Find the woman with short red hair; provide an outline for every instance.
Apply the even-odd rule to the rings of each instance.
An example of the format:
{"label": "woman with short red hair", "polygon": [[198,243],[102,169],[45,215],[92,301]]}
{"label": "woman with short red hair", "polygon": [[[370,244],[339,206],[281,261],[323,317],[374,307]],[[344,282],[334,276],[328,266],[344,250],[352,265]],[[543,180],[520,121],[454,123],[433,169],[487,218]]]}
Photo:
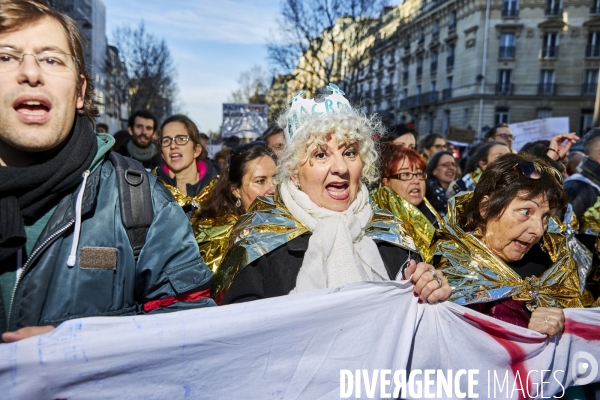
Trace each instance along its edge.
{"label": "woman with short red hair", "polygon": [[385,144],[382,148],[380,169],[381,179],[381,186],[372,193],[371,197],[379,207],[389,210],[403,222],[403,226],[407,229],[415,241],[417,246],[421,251],[421,255],[427,260],[427,252],[439,217],[429,202],[425,199],[427,174],[425,173],[426,165],[425,161],[419,153],[415,150],[391,144]]}

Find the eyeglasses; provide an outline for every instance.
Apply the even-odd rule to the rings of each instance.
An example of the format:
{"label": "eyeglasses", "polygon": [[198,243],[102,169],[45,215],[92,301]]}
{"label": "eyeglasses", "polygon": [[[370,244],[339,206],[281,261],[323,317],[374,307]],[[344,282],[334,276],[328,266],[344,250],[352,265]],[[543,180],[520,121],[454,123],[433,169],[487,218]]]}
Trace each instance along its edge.
{"label": "eyeglasses", "polygon": [[179,136],[171,137],[162,137],[161,140],[161,146],[164,147],[169,147],[173,141],[174,141],[176,145],[182,146],[188,143],[189,139],[190,139],[189,135],[177,135]]}
{"label": "eyeglasses", "polygon": [[427,179],[427,174],[423,172],[411,173],[407,172],[403,172],[390,176],[391,179],[397,179],[403,181],[409,181],[414,180],[412,179],[416,177],[419,180],[423,180]]}
{"label": "eyeglasses", "polygon": [[0,72],[7,72],[15,70],[20,66],[25,56],[29,55],[34,57],[39,67],[45,72],[51,74],[62,74],[69,71],[76,71],[76,63],[78,59],[69,54],[56,51],[44,51],[37,54],[26,54],[7,47],[2,47],[0,50]]}
{"label": "eyeglasses", "polygon": [[255,140],[255,141],[242,145],[234,147],[230,152],[230,155],[228,159],[228,165],[230,166],[231,164],[231,160],[232,156],[237,156],[243,154],[249,150],[253,147],[258,146],[262,147],[268,151],[270,154],[271,152],[268,148],[266,142],[262,140]]}
{"label": "eyeglasses", "polygon": [[514,169],[518,167],[523,175],[528,178],[536,180],[541,179],[544,172],[547,172],[554,176],[557,181],[562,184],[563,180],[562,174],[557,170],[555,168],[543,166],[535,162],[522,162],[517,164],[512,168]]}
{"label": "eyeglasses", "polygon": [[511,134],[505,134],[501,133],[499,134],[494,135],[494,137],[499,137],[505,140],[513,140],[517,137]]}

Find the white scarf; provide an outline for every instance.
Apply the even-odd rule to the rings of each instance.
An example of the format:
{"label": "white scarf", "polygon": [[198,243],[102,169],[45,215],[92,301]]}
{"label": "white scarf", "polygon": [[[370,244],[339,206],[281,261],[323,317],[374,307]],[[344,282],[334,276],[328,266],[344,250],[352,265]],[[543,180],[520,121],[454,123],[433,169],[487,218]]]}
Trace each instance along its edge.
{"label": "white scarf", "polygon": [[345,212],[336,212],[318,206],[310,200],[309,196],[295,187],[289,180],[282,183],[280,193],[285,204],[294,217],[312,232],[302,266],[298,274],[295,288],[289,293],[296,293],[330,287],[335,287],[361,281],[381,281],[389,279],[384,265],[375,242],[364,233],[371,219],[372,215],[367,188],[363,183],[357,196]]}

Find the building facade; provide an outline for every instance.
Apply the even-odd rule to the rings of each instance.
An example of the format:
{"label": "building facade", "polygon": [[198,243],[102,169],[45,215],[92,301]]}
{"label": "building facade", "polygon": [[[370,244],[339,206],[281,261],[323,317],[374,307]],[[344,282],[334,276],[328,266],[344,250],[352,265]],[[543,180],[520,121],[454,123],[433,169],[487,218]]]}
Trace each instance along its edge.
{"label": "building facade", "polygon": [[115,48],[107,44],[106,33],[106,9],[102,0],[49,0],[49,5],[55,9],[71,17],[81,28],[87,40],[84,49],[87,67],[95,87],[95,103],[100,113],[95,121],[106,123],[109,127],[109,132],[113,133],[125,127],[128,117],[128,99],[126,73],[125,67],[119,58]]}
{"label": "building facade", "polygon": [[395,122],[414,121],[420,134],[432,132],[443,133],[451,126],[476,130],[480,135],[483,130],[501,122],[513,123],[540,118],[565,116],[570,118],[570,131],[583,134],[592,126],[594,101],[600,64],[600,1],[520,0],[452,0],[423,3],[419,0],[408,0],[399,6],[400,23],[397,34],[399,41],[399,97],[394,114]]}

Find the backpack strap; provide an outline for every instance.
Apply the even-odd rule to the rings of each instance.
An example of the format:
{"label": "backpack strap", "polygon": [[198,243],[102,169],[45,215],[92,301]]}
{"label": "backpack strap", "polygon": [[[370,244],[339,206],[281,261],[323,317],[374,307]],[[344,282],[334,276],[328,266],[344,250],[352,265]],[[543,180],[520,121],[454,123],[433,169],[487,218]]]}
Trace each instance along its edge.
{"label": "backpack strap", "polygon": [[136,160],[123,156],[115,152],[110,152],[109,158],[115,168],[117,177],[120,207],[122,222],[124,226],[132,248],[136,262],[145,243],[148,230],[153,220],[153,209],[149,178],[147,172],[141,163]]}

